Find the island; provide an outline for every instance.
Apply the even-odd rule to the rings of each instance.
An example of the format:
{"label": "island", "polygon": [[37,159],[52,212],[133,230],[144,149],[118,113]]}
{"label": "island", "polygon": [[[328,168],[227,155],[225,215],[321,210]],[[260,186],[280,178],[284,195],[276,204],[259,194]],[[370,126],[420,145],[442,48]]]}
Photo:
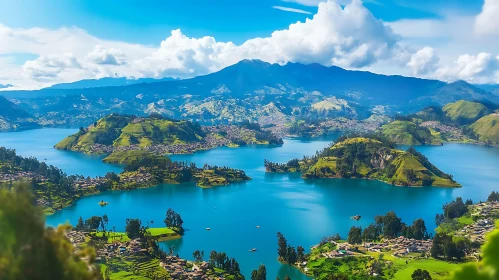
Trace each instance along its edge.
{"label": "island", "polygon": [[368,136],[360,137],[353,137],[343,136],[334,144],[317,153],[311,157],[305,157],[301,160],[295,159],[283,164],[264,161],[266,172],[301,172],[303,178],[351,178],[379,180],[397,186],[429,186],[452,187],[460,187],[461,185],[454,181],[451,175],[446,174],[430,163],[426,157],[411,147],[406,151],[396,149],[394,143],[384,137],[375,134]]}
{"label": "island", "polygon": [[55,149],[83,152],[89,154],[111,154],[116,152],[142,150],[149,152],[156,155],[192,153],[201,150],[205,150],[221,146],[234,147],[253,144],[258,145],[283,144],[282,139],[277,137],[270,132],[262,130],[259,125],[248,121],[233,125],[202,126],[192,121],[168,119],[158,114],[153,114],[147,117],[138,117],[131,115],[112,114],[102,118],[86,128],[81,127],[77,133],[67,137],[55,145]]}
{"label": "island", "polygon": [[[118,174],[110,172],[105,175],[93,178],[76,175],[68,175],[58,168],[39,161],[35,158],[18,156],[15,151],[0,146],[0,188],[4,183],[6,187],[14,182],[30,182],[38,205],[42,206],[46,214],[50,214],[58,210],[71,205],[81,197],[99,193],[109,190],[129,190],[150,187],[165,183],[174,184],[193,182],[199,187],[206,188],[225,185],[240,181],[251,180],[243,170],[235,169],[225,166],[216,166],[206,165],[199,167],[194,163],[172,161],[168,157],[145,154],[132,160],[132,156],[125,153],[120,160],[125,164],[124,171]],[[105,207],[106,202],[101,201],[100,205]]]}

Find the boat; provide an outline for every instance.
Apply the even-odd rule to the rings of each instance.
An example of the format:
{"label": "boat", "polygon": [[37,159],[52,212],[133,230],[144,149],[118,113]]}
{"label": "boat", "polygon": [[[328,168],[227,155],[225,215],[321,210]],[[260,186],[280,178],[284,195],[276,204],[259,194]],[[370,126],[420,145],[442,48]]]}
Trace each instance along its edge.
{"label": "boat", "polygon": [[352,216],[351,219],[358,221],[362,218],[361,217],[360,215],[354,215],[356,216]]}
{"label": "boat", "polygon": [[209,231],[212,229],[208,227],[207,226],[206,230]]}
{"label": "boat", "polygon": [[255,227],[259,229],[260,227],[261,226],[257,226]]}
{"label": "boat", "polygon": [[255,248],[251,248],[253,249],[249,250],[249,252],[254,252],[258,250]]}

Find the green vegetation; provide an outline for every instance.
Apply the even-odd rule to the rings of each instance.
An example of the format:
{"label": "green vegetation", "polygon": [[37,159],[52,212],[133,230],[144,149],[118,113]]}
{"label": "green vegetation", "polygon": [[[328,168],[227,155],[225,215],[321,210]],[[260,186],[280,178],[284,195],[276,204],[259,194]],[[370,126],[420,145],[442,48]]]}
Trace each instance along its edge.
{"label": "green vegetation", "polygon": [[372,135],[365,137],[341,137],[337,143],[317,153],[312,157],[305,157],[300,161],[295,159],[285,164],[281,164],[264,161],[267,172],[282,172],[301,171],[304,178],[359,178],[379,180],[395,185],[404,186],[426,186],[461,187],[454,181],[450,175],[444,173],[430,163],[426,157],[412,148],[404,151],[394,149],[394,144],[384,136]]}
{"label": "green vegetation", "polygon": [[398,144],[411,145],[438,145],[442,144],[442,140],[439,136],[435,134],[428,128],[419,126],[415,123],[410,121],[403,121],[397,120],[390,123],[386,124],[381,127],[381,133],[392,141]]}
{"label": "green vegetation", "polygon": [[155,156],[152,152],[144,150],[115,150],[108,156],[103,159],[103,162],[128,165],[135,161],[138,161],[144,158],[148,158],[153,159],[159,156]]}
{"label": "green vegetation", "polygon": [[481,118],[471,125],[470,127],[473,131],[478,137],[480,141],[490,144],[496,145],[499,144],[499,115],[497,112],[492,114],[488,115]]}
{"label": "green vegetation", "polygon": [[492,112],[486,106],[481,103],[462,100],[445,105],[442,109],[446,115],[451,121],[461,125],[473,123],[475,121],[486,115]]}
{"label": "green vegetation", "polygon": [[45,227],[44,215],[40,209],[33,205],[33,197],[28,184],[14,184],[9,189],[0,187],[0,279],[93,279],[97,278],[98,270],[94,267],[95,251],[89,247],[80,248],[77,253],[71,244],[64,235],[68,230],[68,226],[60,226],[56,229]]}

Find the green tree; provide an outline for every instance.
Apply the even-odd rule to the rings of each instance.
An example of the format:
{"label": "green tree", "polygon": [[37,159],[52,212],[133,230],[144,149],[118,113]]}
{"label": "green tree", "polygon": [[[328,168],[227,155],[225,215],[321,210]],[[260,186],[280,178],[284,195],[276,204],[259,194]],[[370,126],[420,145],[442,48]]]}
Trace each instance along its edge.
{"label": "green tree", "polygon": [[261,264],[258,268],[259,269],[255,270],[252,271],[251,280],[266,280],[267,275],[266,274],[266,269],[265,265]]}
{"label": "green tree", "polygon": [[85,221],[85,229],[89,231],[91,231],[98,230],[98,229],[101,225],[102,221],[102,217],[96,216],[92,216],[92,217],[86,220]]}
{"label": "green tree", "polygon": [[127,235],[130,239],[134,239],[143,237],[144,235],[144,230],[139,219],[132,219],[128,218],[130,219],[126,219],[126,224],[125,231]]}
{"label": "green tree", "polygon": [[424,220],[420,218],[418,219],[416,219],[411,226],[410,229],[412,235],[411,237],[415,239],[420,240],[427,239],[428,237],[428,235]]}
{"label": "green tree", "polygon": [[353,226],[350,230],[347,239],[348,243],[353,244],[361,244],[362,242],[362,228]]}
{"label": "green tree", "polygon": [[299,262],[303,262],[305,259],[304,253],[305,249],[301,246],[298,246],[297,249],[297,261]]}
{"label": "green tree", "polygon": [[79,231],[84,230],[84,225],[82,217],[80,216],[77,224],[75,228],[76,231]]}
{"label": "green tree", "polygon": [[169,208],[166,213],[166,216],[164,221],[166,226],[170,228],[171,228],[178,233],[182,234],[184,232],[183,225],[183,221],[180,215],[171,208]]}
{"label": "green tree", "polygon": [[432,278],[428,271],[426,270],[416,269],[411,276],[412,278],[412,280],[432,280]]}
{"label": "green tree", "polygon": [[193,252],[193,256],[197,263],[198,262],[202,262],[204,257],[204,251],[201,251],[197,250]]}
{"label": "green tree", "polygon": [[278,232],[277,234],[278,240],[278,255],[280,259],[285,260],[287,253],[287,241],[282,233]]}
{"label": "green tree", "polygon": [[13,184],[10,191],[0,185],[0,279],[31,279],[35,280],[50,279],[97,279],[98,271],[94,266],[93,270],[89,270],[89,266],[93,266],[95,259],[95,252],[89,247],[76,253],[72,245],[65,236],[65,232],[70,229],[70,226],[60,226],[56,229],[52,228],[46,228],[43,212],[33,204],[34,198],[28,184]]}

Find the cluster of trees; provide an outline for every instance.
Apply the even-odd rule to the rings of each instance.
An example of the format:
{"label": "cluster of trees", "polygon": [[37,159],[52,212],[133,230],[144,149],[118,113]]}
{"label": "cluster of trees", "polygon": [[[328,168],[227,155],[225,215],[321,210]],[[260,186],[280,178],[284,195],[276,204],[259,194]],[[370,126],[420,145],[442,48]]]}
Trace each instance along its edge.
{"label": "cluster of trees", "polygon": [[99,231],[99,226],[104,233],[106,230],[106,225],[108,224],[109,220],[107,215],[106,214],[101,217],[99,216],[93,216],[87,219],[86,219],[84,223],[83,220],[81,216],[80,217],[77,224],[74,228],[74,230],[79,231]]}
{"label": "cluster of trees", "polygon": [[277,234],[278,242],[278,252],[279,260],[280,260],[287,263],[292,265],[296,263],[297,262],[303,262],[305,259],[304,248],[301,246],[297,246],[296,248],[288,244],[286,239],[282,233],[278,232]]}
{"label": "cluster of trees", "polygon": [[467,199],[466,204],[461,197],[457,197],[456,199],[451,202],[444,205],[443,208],[443,214],[436,214],[435,221],[436,225],[438,226],[442,223],[447,220],[448,221],[457,218],[461,217],[468,212],[468,206],[473,204],[472,200],[468,200]]}
{"label": "cluster of trees", "polygon": [[469,251],[471,245],[469,240],[461,238],[454,238],[452,235],[441,232],[436,234],[433,238],[432,248],[430,252],[432,257],[436,258],[440,258],[442,257],[450,261],[455,259],[458,261],[462,261],[463,259]]}
{"label": "cluster of trees", "polygon": [[288,172],[292,170],[295,171],[299,171],[300,169],[300,162],[298,159],[294,159],[290,160],[286,163],[277,163],[271,162],[265,159],[264,161],[264,165],[267,172]]}
{"label": "cluster of trees", "polygon": [[407,225],[398,217],[394,211],[389,211],[385,216],[374,216],[375,223],[371,224],[363,230],[361,227],[352,227],[349,232],[347,241],[351,244],[360,244],[364,241],[365,242],[379,241],[381,237],[390,239],[402,236],[409,238],[413,238],[418,240],[422,240],[430,238],[430,236],[427,231],[424,220],[420,218],[413,221],[412,225]]}
{"label": "cluster of trees", "polygon": [[166,217],[164,221],[165,225],[170,228],[174,230],[176,232],[180,234],[184,234],[183,221],[180,215],[171,208],[169,208],[166,213]]}
{"label": "cluster of trees", "polygon": [[202,262],[204,258],[204,251],[201,251],[197,250],[193,252],[193,256],[196,262]]}
{"label": "cluster of trees", "polygon": [[490,195],[488,197],[487,201],[490,202],[499,202],[499,192],[492,191]]}
{"label": "cluster of trees", "polygon": [[229,258],[226,253],[222,252],[216,252],[214,249],[210,254],[209,263],[212,267],[216,267],[225,271],[235,276],[235,280],[242,279],[244,279],[243,278],[240,273],[240,267],[237,261],[233,258]]}
{"label": "cluster of trees", "polygon": [[266,280],[267,278],[266,268],[265,265],[261,264],[258,268],[258,269],[252,271],[251,278],[251,280]]}
{"label": "cluster of trees", "polygon": [[432,280],[432,278],[430,274],[427,270],[417,269],[412,273],[411,278],[413,280]]}

